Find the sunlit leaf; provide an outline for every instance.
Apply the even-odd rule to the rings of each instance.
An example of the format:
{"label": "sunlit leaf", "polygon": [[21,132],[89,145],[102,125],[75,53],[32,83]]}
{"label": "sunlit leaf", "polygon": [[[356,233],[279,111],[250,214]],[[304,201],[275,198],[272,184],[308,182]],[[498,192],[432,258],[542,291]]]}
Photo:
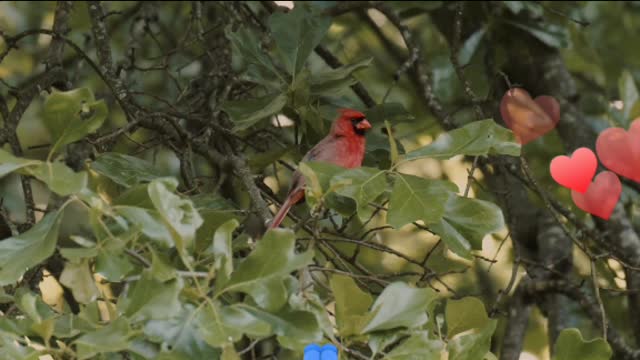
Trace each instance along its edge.
{"label": "sunlit leaf", "polygon": [[457,191],[456,185],[447,181],[426,179],[419,177],[399,173],[396,174],[388,208],[387,222],[393,227],[398,228],[414,221],[421,220],[427,223],[436,222],[440,220],[444,214],[445,210],[445,205],[452,193]]}
{"label": "sunlit leaf", "polygon": [[357,286],[353,278],[342,275],[333,275],[331,278],[331,287],[336,303],[336,322],[340,335],[344,337],[356,334],[360,334],[366,320],[366,316],[373,301],[372,297]]}
{"label": "sunlit leaf", "polygon": [[72,290],[73,298],[83,305],[96,300],[100,293],[94,281],[93,275],[90,270],[88,261],[85,259],[77,263],[71,262],[67,262],[61,275],[60,276],[60,283]]}
{"label": "sunlit leaf", "polygon": [[292,231],[280,229],[274,229],[268,231],[264,237],[258,242],[256,247],[250,255],[242,261],[231,275],[230,280],[218,290],[218,294],[233,291],[239,291],[249,294],[262,307],[270,311],[280,309],[286,301],[286,290],[282,280],[291,272],[297,270],[311,263],[313,256],[311,251],[300,254],[295,254],[295,238]]}
{"label": "sunlit leaf", "polygon": [[188,199],[180,197],[174,193],[178,183],[174,178],[154,179],[148,186],[148,192],[154,206],[170,233],[177,249],[185,263],[189,262],[186,251],[192,247],[194,238],[197,230],[203,223],[202,218],[194,207],[192,201]]}
{"label": "sunlit leaf", "polygon": [[386,187],[386,179],[385,172],[373,168],[361,167],[362,168],[351,169],[343,171],[332,177],[331,182],[331,187],[336,189],[336,193],[354,199],[357,205],[358,215],[363,222],[371,215],[372,208],[369,204],[385,191]]}
{"label": "sunlit leaf", "polygon": [[430,288],[415,288],[401,282],[394,282],[386,287],[374,303],[371,309],[370,315],[370,319],[363,328],[362,332],[371,332],[381,330],[387,330],[400,327],[412,328],[417,327],[425,323],[429,319],[426,312],[429,305],[437,296],[435,291]]}
{"label": "sunlit leaf", "polygon": [[88,134],[93,133],[101,127],[107,116],[108,112],[107,106],[103,100],[96,101],[92,92],[89,88],[79,88],[65,92],[55,91],[47,97],[44,106],[43,113],[44,121],[52,136],[54,143],[50,153],[56,152],[58,148],[65,145],[79,140]]}
{"label": "sunlit leaf", "polygon": [[405,341],[395,348],[385,356],[385,359],[392,360],[403,360],[426,359],[440,359],[445,344],[442,341],[428,338],[428,332],[420,331],[412,335]]}
{"label": "sunlit leaf", "polygon": [[120,281],[134,269],[129,257],[123,253],[119,253],[103,251],[96,257],[95,272],[101,275],[106,279],[113,282],[117,282]]}
{"label": "sunlit leaf", "polygon": [[236,305],[243,309],[262,321],[270,325],[277,336],[278,342],[284,347],[300,351],[302,351],[308,344],[320,341],[322,338],[322,332],[314,316],[311,312],[295,310],[290,309],[286,307],[276,312],[268,312],[259,308],[243,304]]}
{"label": "sunlit leaf", "polygon": [[463,257],[470,258],[470,250],[474,249],[479,251],[482,247],[482,240],[485,235],[495,232],[504,227],[504,218],[499,207],[491,202],[454,195],[450,197],[446,203],[446,207],[444,215],[439,221],[429,224],[429,228],[441,237],[450,250]]}
{"label": "sunlit leaf", "polygon": [[169,346],[170,351],[164,352],[158,355],[158,359],[218,359],[220,354],[219,350],[215,349],[206,343],[199,332],[198,325],[198,316],[196,307],[191,304],[185,304],[170,311],[165,310],[170,317],[160,320],[152,320],[147,322],[144,326],[144,333],[150,338],[159,340]]}
{"label": "sunlit leaf", "polygon": [[575,359],[594,360],[609,360],[612,356],[612,351],[608,343],[603,338],[596,338],[588,341],[583,338],[579,330],[574,328],[562,330],[558,336],[555,345],[555,353],[554,360],[571,360]]}
{"label": "sunlit leaf", "polygon": [[307,189],[307,194],[312,196],[307,196],[307,200],[311,206],[314,206],[319,199],[331,189],[331,179],[337,174],[344,171],[345,169],[337,165],[328,162],[310,161],[308,162],[303,162],[299,164],[299,170],[303,175],[305,177]]}
{"label": "sunlit leaf", "polygon": [[239,226],[238,220],[232,219],[221,225],[216,231],[214,235],[211,252],[214,254],[214,268],[217,272],[217,277],[221,283],[227,282],[233,270],[232,236],[233,231]]}
{"label": "sunlit leaf", "polygon": [[449,340],[448,347],[450,360],[471,360],[484,359],[487,353],[489,352],[491,343],[491,338],[497,326],[497,320],[490,320],[484,327],[476,329],[460,334]]}
{"label": "sunlit leaf", "polygon": [[128,294],[118,302],[118,307],[121,308],[126,316],[133,320],[163,319],[167,319],[180,311],[181,304],[178,298],[180,292],[183,286],[183,281],[179,278],[164,282],[156,280],[149,272],[145,271],[140,279],[134,283]]}
{"label": "sunlit leaf", "polygon": [[117,352],[125,350],[130,346],[129,340],[132,332],[127,319],[123,317],[119,318],[105,326],[95,331],[87,333],[74,341],[77,348],[77,354],[79,359],[89,359],[100,353]]}
{"label": "sunlit leaf", "polygon": [[220,306],[216,302],[213,305],[204,307],[197,315],[197,327],[199,335],[210,345],[216,347],[235,342],[241,339],[244,334],[249,336],[262,337],[272,334],[271,326],[268,323],[261,320],[240,306],[236,305],[228,306]]}
{"label": "sunlit leaf", "polygon": [[305,293],[292,293],[289,299],[289,303],[294,310],[301,310],[313,313],[318,324],[326,337],[335,341],[334,327],[331,320],[326,306],[317,293],[309,291]]}
{"label": "sunlit leaf", "polygon": [[473,328],[483,328],[490,320],[487,315],[484,305],[477,297],[466,297],[458,300],[448,299],[446,307],[445,317],[447,328],[447,336],[450,338],[457,334]]}
{"label": "sunlit leaf", "polygon": [[85,171],[79,172],[75,172],[70,168],[64,164],[59,162],[46,162],[34,167],[30,167],[26,169],[26,172],[44,182],[49,188],[51,190],[61,196],[65,196],[77,193],[83,190],[87,185],[87,174]]}
{"label": "sunlit leaf", "polygon": [[42,163],[37,160],[28,159],[15,157],[10,153],[4,150],[0,149],[0,178],[12,172],[22,168],[29,167],[37,166]]}
{"label": "sunlit leaf", "polygon": [[460,154],[473,156],[493,154],[516,156],[520,155],[521,147],[510,130],[498,125],[491,119],[472,122],[462,127],[440,135],[434,142],[424,147],[412,151],[405,155],[405,159],[410,160],[426,157],[438,159],[447,159]]}
{"label": "sunlit leaf", "polygon": [[60,212],[56,212],[47,213],[44,218],[27,231],[15,237],[11,237],[0,241],[0,285],[4,286],[15,283],[28,269],[40,263],[50,257],[54,252],[58,236],[58,231],[61,219]]}

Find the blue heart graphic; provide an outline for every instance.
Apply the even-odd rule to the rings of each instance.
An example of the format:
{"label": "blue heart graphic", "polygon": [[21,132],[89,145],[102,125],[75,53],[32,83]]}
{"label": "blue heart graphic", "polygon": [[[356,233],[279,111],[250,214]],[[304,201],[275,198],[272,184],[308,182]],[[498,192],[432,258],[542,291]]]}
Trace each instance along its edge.
{"label": "blue heart graphic", "polygon": [[304,350],[304,360],[338,360],[338,350],[334,345],[328,344],[321,347],[316,344],[311,344],[306,346]]}

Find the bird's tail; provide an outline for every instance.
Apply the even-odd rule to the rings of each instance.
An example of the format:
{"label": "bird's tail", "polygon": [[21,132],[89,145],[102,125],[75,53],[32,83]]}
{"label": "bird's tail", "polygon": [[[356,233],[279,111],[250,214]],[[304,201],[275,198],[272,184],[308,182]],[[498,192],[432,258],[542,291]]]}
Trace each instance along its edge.
{"label": "bird's tail", "polygon": [[288,213],[291,207],[298,202],[304,197],[304,190],[298,190],[288,196],[275,216],[268,228],[269,229],[277,228],[282,222]]}

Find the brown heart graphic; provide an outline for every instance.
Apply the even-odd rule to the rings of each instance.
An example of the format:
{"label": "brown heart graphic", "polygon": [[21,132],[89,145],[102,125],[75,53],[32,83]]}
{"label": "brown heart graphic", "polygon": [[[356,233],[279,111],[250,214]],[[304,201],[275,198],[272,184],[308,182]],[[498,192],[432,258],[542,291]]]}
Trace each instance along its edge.
{"label": "brown heart graphic", "polygon": [[560,118],[560,105],[553,97],[544,95],[533,99],[526,90],[519,88],[512,88],[506,92],[501,101],[500,110],[503,119],[506,124],[514,133],[519,142],[524,145],[534,140],[552,130],[556,125]]}

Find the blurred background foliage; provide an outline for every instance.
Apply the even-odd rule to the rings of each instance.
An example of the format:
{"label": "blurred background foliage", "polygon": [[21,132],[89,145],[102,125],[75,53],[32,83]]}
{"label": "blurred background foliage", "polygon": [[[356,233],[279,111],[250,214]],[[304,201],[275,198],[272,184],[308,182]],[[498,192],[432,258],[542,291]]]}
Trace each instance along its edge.
{"label": "blurred background foliage", "polygon": [[[497,104],[509,85],[525,87],[534,96],[549,94],[559,98],[567,133],[598,132],[610,127],[626,127],[639,115],[637,81],[640,75],[640,49],[635,42],[640,30],[640,2],[534,1],[468,2],[463,7],[458,61],[477,99],[470,99],[450,57],[458,2],[427,1],[369,2],[143,2],[102,2],[100,18],[90,16],[94,2],[74,2],[66,20],[65,48],[58,62],[66,76],[54,86],[40,87],[14,126],[4,115],[0,191],[6,238],[34,241],[37,249],[19,241],[5,244],[0,269],[16,266],[18,277],[2,274],[2,358],[150,358],[299,359],[305,342],[334,342],[345,358],[431,359],[512,359],[503,347],[510,346],[509,313],[519,297],[517,284],[550,267],[539,248],[523,243],[519,252],[514,249],[511,223],[497,186],[488,179],[494,164],[472,165],[477,154],[458,149],[455,156],[431,156],[394,164],[386,120],[402,155],[429,146],[442,132],[474,123],[476,105],[501,125]],[[259,207],[241,174],[243,161],[272,212],[286,193],[292,166],[326,134],[340,107],[362,109],[375,127],[369,135],[365,167],[387,171],[373,199],[382,207],[394,196],[400,173],[453,182],[459,196],[485,200],[503,208],[477,220],[474,213],[456,213],[457,219],[482,233],[469,257],[444,245],[427,222],[410,224],[424,216],[416,213],[400,227],[389,229],[386,213],[370,208],[354,217],[353,198],[329,196],[328,184],[337,171],[311,166],[307,177],[324,176],[319,194],[332,214],[307,220],[307,226],[328,230],[321,245],[291,219],[283,224],[297,232],[277,231],[255,241],[264,228]],[[628,349],[614,345],[614,358],[638,358],[640,334],[633,324],[639,313],[624,263],[607,253],[586,233],[600,224],[574,206],[569,191],[553,181],[548,170],[552,157],[572,152],[576,146],[556,129],[521,149],[541,189],[586,227],[561,219],[591,253],[569,244],[570,265],[563,274],[594,300],[593,283],[608,323]],[[0,96],[12,110],[36,75],[50,71],[52,36],[38,32],[11,43],[18,34],[34,29],[52,29],[58,3],[2,1],[0,7]],[[535,292],[524,297],[529,306],[517,359],[595,359],[612,357],[601,326],[578,300],[559,302],[563,328],[578,328],[558,334],[549,324],[550,310]],[[411,53],[395,20],[404,25],[421,51],[417,60],[428,66],[432,91],[453,125],[449,128],[430,107],[414,65],[404,66]],[[621,200],[633,230],[640,229],[637,185],[625,181]],[[44,233],[28,233],[29,213],[20,178],[30,176],[37,224],[51,223]],[[104,64],[94,30],[99,22],[105,24],[112,64]],[[545,209],[544,200],[521,183],[527,202],[522,207]],[[571,82],[552,82],[562,79],[542,63],[552,57]],[[308,218],[312,203],[293,208],[298,219]],[[482,159],[505,153],[483,144]],[[579,117],[565,122],[566,103],[578,110]],[[8,144],[13,129],[23,153],[19,154]],[[537,217],[520,217],[522,229],[540,221]],[[127,90],[126,98],[113,93],[119,81]],[[338,251],[354,263],[332,262]],[[337,241],[338,237],[363,235],[357,242]],[[360,83],[372,104],[351,87]],[[16,265],[13,257],[34,256]],[[65,131],[80,134],[64,142]],[[475,180],[466,192],[471,167]],[[44,234],[54,234],[53,247]],[[328,64],[326,53],[332,54],[334,65]],[[357,186],[368,178],[354,178]],[[398,17],[391,20],[382,8]]]}

